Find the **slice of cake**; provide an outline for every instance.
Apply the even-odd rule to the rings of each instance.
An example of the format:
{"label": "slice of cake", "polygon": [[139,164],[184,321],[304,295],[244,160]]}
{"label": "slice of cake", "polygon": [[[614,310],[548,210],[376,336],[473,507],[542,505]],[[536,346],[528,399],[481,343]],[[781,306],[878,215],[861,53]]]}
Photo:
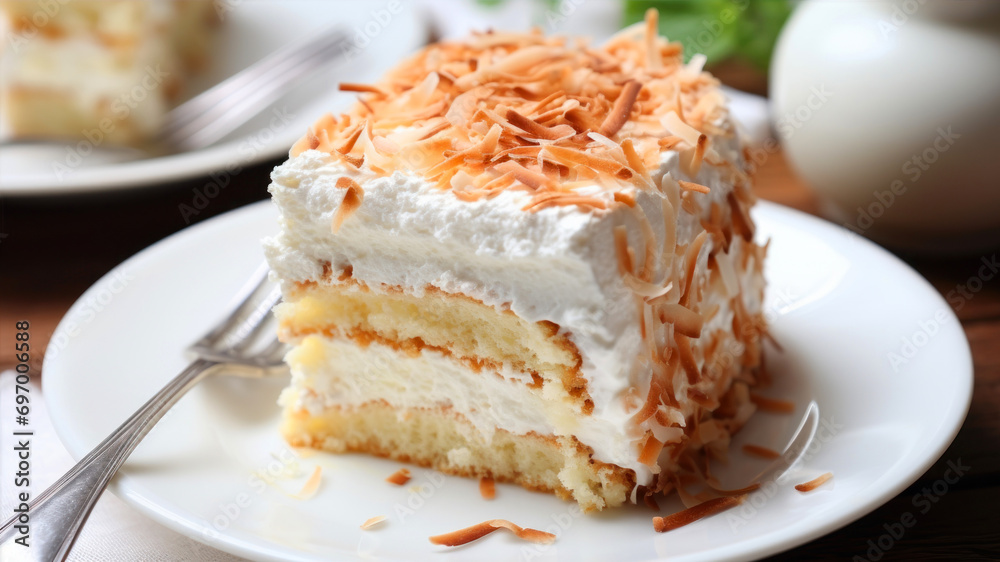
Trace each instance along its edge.
{"label": "slice of cake", "polygon": [[465,41],[432,45],[400,64],[375,85],[343,84],[340,89],[362,92],[351,113],[320,118],[273,173],[270,190],[280,213],[280,234],[266,241],[267,258],[284,291],[284,302],[277,308],[282,338],[295,346],[287,357],[293,380],[279,400],[284,409],[283,433],[291,444],[336,452],[359,451],[431,467],[450,474],[489,477],[576,500],[586,511],[603,509],[675,487],[680,474],[699,472],[708,457],[725,455],[730,437],[755,410],[748,394],[761,360],[764,248],[754,243],[748,208],[754,203],[740,143],[716,83],[696,61],[683,65],[680,46],[656,36],[655,13],[645,25],[627,29],[601,47],[540,34],[480,33]]}
{"label": "slice of cake", "polygon": [[61,138],[86,140],[93,144],[137,144],[157,133],[166,113],[179,99],[187,74],[207,66],[209,39],[218,20],[213,0],[179,0],[159,1],[125,0],[104,1],[0,0],[0,11],[8,28],[0,84],[5,133],[18,138]]}

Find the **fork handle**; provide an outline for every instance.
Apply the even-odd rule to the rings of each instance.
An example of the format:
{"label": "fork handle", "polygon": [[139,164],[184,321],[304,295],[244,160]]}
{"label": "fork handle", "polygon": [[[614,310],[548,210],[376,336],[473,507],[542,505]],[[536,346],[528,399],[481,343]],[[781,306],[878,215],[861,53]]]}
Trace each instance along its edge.
{"label": "fork handle", "polygon": [[[185,369],[64,475],[28,505],[32,538],[29,548],[32,559],[47,562],[65,559],[97,500],[113,476],[147,433],[182,396],[217,366],[217,362],[199,359]],[[12,538],[16,530],[17,516],[0,525],[0,545]]]}

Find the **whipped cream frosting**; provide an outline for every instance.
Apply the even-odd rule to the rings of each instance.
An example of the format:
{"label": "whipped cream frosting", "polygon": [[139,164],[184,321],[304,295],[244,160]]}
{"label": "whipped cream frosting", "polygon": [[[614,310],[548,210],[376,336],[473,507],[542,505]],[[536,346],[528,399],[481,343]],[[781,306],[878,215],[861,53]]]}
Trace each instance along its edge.
{"label": "whipped cream frosting", "polygon": [[[636,470],[638,483],[648,482],[653,472],[638,462],[632,442],[641,438],[640,430],[629,422],[622,395],[632,386],[648,389],[650,373],[633,367],[643,348],[639,313],[632,293],[620,276],[612,229],[623,224],[637,256],[644,255],[644,238],[637,213],[645,214],[658,246],[663,243],[666,228],[661,203],[664,195],[654,190],[635,190],[636,207],[617,205],[607,212],[586,212],[574,206],[552,207],[531,213],[522,210],[531,198],[525,191],[507,190],[490,200],[462,201],[417,175],[400,172],[385,176],[351,170],[321,151],[307,150],[273,170],[270,190],[280,211],[280,234],[265,241],[265,251],[272,270],[288,291],[293,283],[320,279],[326,261],[337,271],[351,265],[353,278],[377,291],[380,285],[397,286],[418,296],[428,287],[469,296],[493,307],[508,308],[527,321],[553,321],[577,347],[583,360],[582,369],[594,407],[591,417],[608,430],[586,435],[574,433],[581,442],[593,448],[596,459]],[[679,198],[677,180],[686,180],[710,187],[710,194],[696,194],[703,216],[695,216],[675,205],[677,245],[689,244],[702,229],[700,220],[707,217],[711,202],[725,205],[733,183],[725,167],[705,163],[695,178],[683,174],[677,151],[666,151],[652,177],[676,204]],[[364,187],[364,201],[335,234],[331,230],[332,217],[346,191],[334,186],[340,176],[349,176]],[[710,145],[721,161],[741,162],[737,138],[718,138]],[[708,241],[697,257],[697,269],[704,271],[712,244]],[[718,323],[732,318],[728,307],[715,316]],[[596,185],[593,194],[610,198],[611,194]],[[755,300],[759,290],[746,286],[748,298]],[[749,310],[759,310],[759,302],[746,302]]]}

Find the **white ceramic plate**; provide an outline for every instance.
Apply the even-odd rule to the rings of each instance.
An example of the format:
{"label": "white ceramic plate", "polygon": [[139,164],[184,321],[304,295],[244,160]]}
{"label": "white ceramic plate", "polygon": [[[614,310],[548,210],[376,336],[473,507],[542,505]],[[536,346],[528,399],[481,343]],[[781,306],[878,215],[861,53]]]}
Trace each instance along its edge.
{"label": "white ceramic plate", "polygon": [[[226,0],[219,3],[222,22],[216,47],[216,58],[210,71],[193,82],[191,89],[197,92],[228,77],[276,50],[324,27],[338,23],[348,33],[353,49],[307,80],[291,94],[285,96],[218,143],[205,149],[163,157],[122,162],[131,155],[122,151],[90,150],[89,146],[73,147],[39,144],[6,145],[0,148],[0,195],[26,195],[39,196],[133,188],[207,175],[211,172],[238,166],[243,167],[278,156],[288,149],[321,114],[346,108],[357,95],[337,92],[336,84],[341,81],[371,82],[426,41],[427,25],[416,6],[408,3],[353,1],[324,2],[305,0],[264,1],[260,0]],[[388,4],[403,6],[394,13],[387,11]]]}
{"label": "white ceramic plate", "polygon": [[[794,400],[799,410],[792,416],[758,413],[736,438],[729,466],[722,473],[724,484],[740,485],[763,465],[738,451],[744,442],[782,448],[810,399],[820,404],[821,429],[804,462],[781,486],[766,486],[740,508],[665,534],[653,533],[648,507],[629,507],[589,517],[557,498],[501,484],[494,502],[480,499],[475,482],[415,468],[411,486],[399,488],[383,482],[400,464],[361,455],[316,455],[293,459],[277,433],[278,409],[274,404],[283,382],[218,378],[204,382],[181,401],[147,437],[112,484],[112,491],[144,514],[175,530],[229,552],[256,559],[320,560],[329,558],[542,560],[750,559],[787,549],[830,532],[875,509],[917,479],[945,450],[962,424],[971,397],[972,373],[969,347],[957,320],[934,289],[903,263],[872,244],[815,218],[764,202],[754,210],[761,237],[770,237],[768,317],[785,352],[768,354],[775,383],[768,395]],[[266,201],[212,219],[168,238],[117,267],[83,295],[60,324],[46,359],[44,385],[56,429],[70,453],[80,458],[187,363],[180,351],[221,316],[231,296],[263,259],[258,240],[275,229],[275,209]],[[560,535],[551,547],[530,546],[502,533],[451,551],[430,544],[426,537],[498,517]],[[324,468],[319,493],[308,502],[291,498],[317,465]],[[812,493],[801,494],[790,486],[831,470],[835,479]],[[389,519],[373,531],[360,531],[359,524],[378,514]],[[273,484],[264,484],[259,474],[282,472]],[[679,509],[678,501],[662,504],[663,514]],[[894,356],[906,361],[893,367]]]}

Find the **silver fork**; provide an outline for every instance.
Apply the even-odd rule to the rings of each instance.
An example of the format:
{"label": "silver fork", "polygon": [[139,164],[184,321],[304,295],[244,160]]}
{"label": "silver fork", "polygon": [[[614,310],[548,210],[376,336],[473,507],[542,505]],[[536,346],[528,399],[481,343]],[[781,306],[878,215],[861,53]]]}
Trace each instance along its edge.
{"label": "silver fork", "polygon": [[[286,372],[282,359],[286,347],[277,339],[275,330],[264,330],[274,325],[271,309],[280,299],[279,288],[268,280],[268,268],[263,264],[233,300],[240,302],[228,316],[189,348],[196,359],[61,478],[30,503],[28,509],[32,533],[31,549],[35,559],[45,561],[64,560],[93,507],[113,476],[147,433],[182,396],[204,378],[219,373],[258,378]],[[0,545],[12,538],[18,523],[15,516],[0,526]]]}
{"label": "silver fork", "polygon": [[193,150],[205,147],[219,140],[288,92],[313,72],[333,60],[335,54],[342,49],[347,36],[340,28],[327,28],[303,41],[279,50],[170,111],[166,117],[166,122],[156,141],[172,149]]}

